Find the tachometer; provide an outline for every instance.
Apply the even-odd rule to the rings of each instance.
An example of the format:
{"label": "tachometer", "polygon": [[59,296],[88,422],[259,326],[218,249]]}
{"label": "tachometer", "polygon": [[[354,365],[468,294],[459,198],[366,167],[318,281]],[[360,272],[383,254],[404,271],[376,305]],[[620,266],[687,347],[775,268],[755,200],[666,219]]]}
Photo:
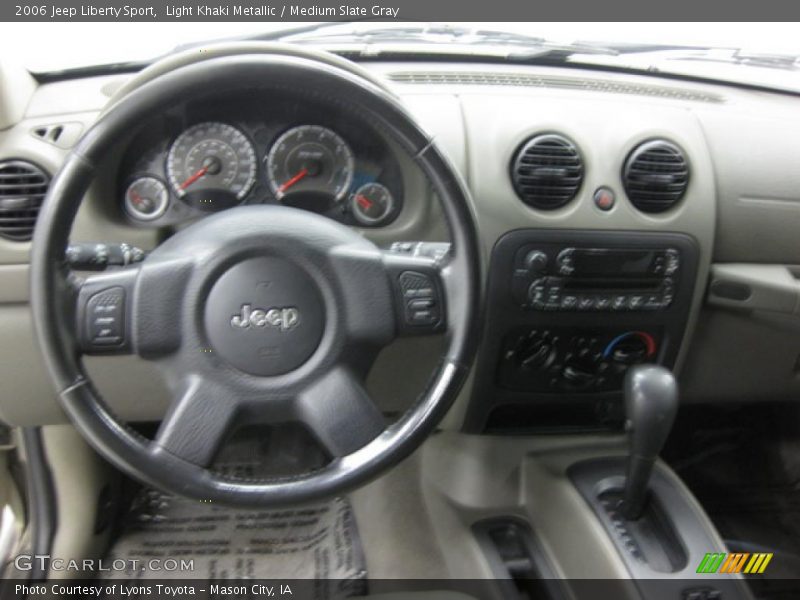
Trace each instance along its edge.
{"label": "tachometer", "polygon": [[170,184],[177,196],[203,208],[213,209],[213,206],[202,206],[207,203],[230,204],[243,200],[252,188],[256,178],[257,163],[254,149],[248,138],[238,129],[228,124],[217,122],[206,122],[192,126],[179,135],[170,148],[167,160],[167,172]]}
{"label": "tachometer", "polygon": [[292,128],[279,137],[272,147],[267,158],[267,171],[270,185],[274,193],[279,200],[290,194],[299,196],[302,192],[309,196],[318,196],[323,195],[336,201],[342,200],[349,191],[352,181],[354,165],[353,154],[346,142],[335,132],[325,127],[314,125],[305,125]]}

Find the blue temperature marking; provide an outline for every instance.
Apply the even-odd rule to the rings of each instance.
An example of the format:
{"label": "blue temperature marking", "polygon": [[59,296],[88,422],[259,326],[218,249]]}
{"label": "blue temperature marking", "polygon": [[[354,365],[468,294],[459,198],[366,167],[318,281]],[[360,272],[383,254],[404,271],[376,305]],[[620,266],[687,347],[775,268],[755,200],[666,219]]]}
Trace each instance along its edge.
{"label": "blue temperature marking", "polygon": [[603,353],[603,358],[608,358],[615,345],[620,341],[632,335],[635,335],[635,332],[629,331],[619,335],[609,342],[605,349]]}

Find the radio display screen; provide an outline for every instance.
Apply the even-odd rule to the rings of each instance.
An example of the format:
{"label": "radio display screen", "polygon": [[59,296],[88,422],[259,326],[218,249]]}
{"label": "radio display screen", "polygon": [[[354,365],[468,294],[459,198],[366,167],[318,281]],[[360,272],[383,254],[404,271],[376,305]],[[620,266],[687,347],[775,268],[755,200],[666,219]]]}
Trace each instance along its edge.
{"label": "radio display screen", "polygon": [[620,276],[624,277],[637,276],[646,276],[650,274],[650,269],[655,257],[655,252],[651,250],[604,250],[577,249],[572,258],[575,269],[575,275],[579,277]]}

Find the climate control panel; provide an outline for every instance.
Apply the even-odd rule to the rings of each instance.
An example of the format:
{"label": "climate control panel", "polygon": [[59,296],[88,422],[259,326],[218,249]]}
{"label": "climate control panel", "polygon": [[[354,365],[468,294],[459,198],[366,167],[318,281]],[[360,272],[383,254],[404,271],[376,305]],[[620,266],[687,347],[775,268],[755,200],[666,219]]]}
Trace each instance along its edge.
{"label": "climate control panel", "polygon": [[507,335],[504,341],[496,380],[501,387],[532,392],[597,392],[619,389],[625,373],[631,365],[657,361],[661,335],[659,328],[636,330],[590,329],[533,327],[518,329]]}

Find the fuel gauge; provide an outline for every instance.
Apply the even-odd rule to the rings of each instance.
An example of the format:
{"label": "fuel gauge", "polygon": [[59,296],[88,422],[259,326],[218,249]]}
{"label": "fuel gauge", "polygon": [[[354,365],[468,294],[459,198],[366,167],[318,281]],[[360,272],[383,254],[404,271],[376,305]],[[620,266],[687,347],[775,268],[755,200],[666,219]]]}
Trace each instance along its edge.
{"label": "fuel gauge", "polygon": [[144,176],[136,179],[129,185],[125,193],[124,203],[127,213],[134,219],[146,221],[154,220],[164,214],[167,208],[169,200],[169,193],[165,184],[159,179],[149,176]]}
{"label": "fuel gauge", "polygon": [[379,183],[374,182],[361,185],[351,197],[351,207],[354,217],[360,224],[372,226],[378,225],[385,221],[394,209],[394,199],[387,187]]}

